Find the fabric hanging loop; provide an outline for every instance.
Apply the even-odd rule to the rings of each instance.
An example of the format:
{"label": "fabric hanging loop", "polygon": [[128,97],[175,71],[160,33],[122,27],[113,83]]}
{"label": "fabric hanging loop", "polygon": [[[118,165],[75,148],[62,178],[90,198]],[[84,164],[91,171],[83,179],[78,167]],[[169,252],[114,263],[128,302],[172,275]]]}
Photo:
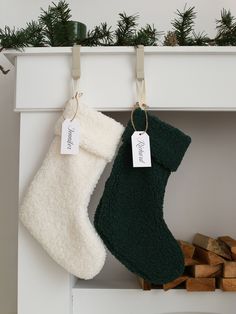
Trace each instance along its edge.
{"label": "fabric hanging loop", "polygon": [[79,82],[81,75],[80,56],[80,50],[81,46],[79,45],[74,45],[72,48],[72,69],[71,73],[72,77],[72,98],[76,97],[76,94],[79,93]]}
{"label": "fabric hanging loop", "polygon": [[137,97],[138,101],[137,102],[139,106],[142,110],[144,109],[144,105],[146,105],[146,91],[145,87],[144,70],[144,46],[142,45],[138,45],[136,49],[136,81]]}
{"label": "fabric hanging loop", "polygon": [[146,94],[145,81],[144,79],[142,80],[137,80],[136,83],[137,95],[138,99],[137,103],[138,105],[142,110],[147,107],[146,102]]}
{"label": "fabric hanging loop", "polygon": [[[81,46],[79,45],[74,45],[72,48],[72,59],[71,78],[71,95],[72,93],[71,99],[76,102],[76,107],[72,117],[70,118],[71,122],[74,120],[78,112],[79,106],[79,100],[82,95],[83,94],[79,92],[79,82],[81,75],[80,56],[80,50]],[[62,116],[65,121],[64,113],[63,111],[63,113]],[[65,112],[65,107],[64,110]]]}
{"label": "fabric hanging loop", "polygon": [[[137,104],[135,105],[134,106],[131,112],[131,123],[134,130],[135,131],[139,131],[141,130],[137,130],[135,125],[134,116],[133,118],[134,112],[138,107],[139,109],[139,105]],[[146,109],[146,105],[143,104],[143,110],[145,114],[145,128],[142,132],[142,133],[146,133],[148,129],[148,115]]]}

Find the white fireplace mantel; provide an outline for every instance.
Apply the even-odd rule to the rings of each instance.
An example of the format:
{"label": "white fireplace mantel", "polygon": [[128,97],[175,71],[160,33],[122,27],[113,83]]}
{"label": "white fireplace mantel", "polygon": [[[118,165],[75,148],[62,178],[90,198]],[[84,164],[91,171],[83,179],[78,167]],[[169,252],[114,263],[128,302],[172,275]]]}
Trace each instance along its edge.
{"label": "white fireplace mantel", "polygon": [[[147,102],[151,110],[204,111],[236,111],[235,95],[236,47],[145,47],[145,73],[147,93]],[[26,48],[22,51],[7,50],[4,55],[17,67],[16,82],[16,96],[15,111],[60,111],[70,94],[71,47],[49,47],[47,48]],[[82,47],[81,52],[81,79],[80,88],[83,93],[83,101],[94,108],[105,111],[122,111],[129,110],[136,100],[135,93],[135,47]]]}
{"label": "white fireplace mantel", "polygon": [[[235,294],[218,291],[211,293],[188,293],[182,290],[174,290],[167,292],[156,290],[145,292],[140,289],[135,277],[112,261],[101,276],[87,282],[79,281],[59,267],[56,263],[52,261],[20,223],[19,228],[18,268],[18,314],[147,314],[160,314],[168,312],[198,311],[225,314],[232,314],[235,310]],[[236,111],[235,77],[236,69],[236,48],[232,47],[145,47],[145,74],[149,109],[161,111],[201,111],[208,115],[207,111]],[[4,55],[16,66],[15,110],[21,114],[20,137],[19,191],[21,199],[27,186],[40,165],[53,136],[53,126],[70,94],[71,47],[56,48],[27,48],[23,51],[5,50]],[[128,111],[135,102],[135,49],[131,47],[81,47],[81,77],[80,88],[83,93],[83,102],[99,110],[106,111]],[[235,236],[235,224],[233,207],[228,207],[230,211],[223,220],[220,215],[217,216],[221,223],[221,228]],[[196,143],[196,152],[193,144],[192,156],[199,156],[193,167],[185,171],[189,178],[191,174],[197,176],[204,162],[203,152],[197,151],[199,142]],[[187,197],[194,199],[195,195],[189,185],[184,185],[187,178],[179,174],[178,188],[190,188]],[[197,227],[201,226],[201,217],[197,220],[189,208],[189,219],[195,222]],[[211,153],[210,146],[203,145],[205,160]],[[218,232],[210,222],[204,226],[213,233]],[[99,186],[96,191],[97,195],[93,201],[95,208],[101,192]],[[194,231],[187,224],[185,235],[190,236]],[[203,211],[210,216],[211,208],[207,204]],[[194,180],[192,189],[199,187],[197,180]],[[228,203],[234,203],[233,194],[231,199],[227,198]],[[232,176],[229,186],[235,186]],[[227,162],[222,162],[222,167],[228,167]],[[218,187],[216,181],[214,181],[216,191]],[[199,135],[200,141],[206,139]],[[216,124],[215,131],[221,126]],[[195,134],[199,131],[193,127]],[[187,167],[191,167],[190,160]],[[176,223],[176,230],[180,226]]]}

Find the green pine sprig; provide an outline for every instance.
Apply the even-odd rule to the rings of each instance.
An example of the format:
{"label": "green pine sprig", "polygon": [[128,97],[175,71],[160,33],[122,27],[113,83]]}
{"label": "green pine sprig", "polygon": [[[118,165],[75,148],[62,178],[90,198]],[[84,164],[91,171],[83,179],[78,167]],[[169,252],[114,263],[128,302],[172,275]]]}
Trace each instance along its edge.
{"label": "green pine sprig", "polygon": [[23,29],[10,28],[9,26],[6,26],[2,29],[0,29],[0,46],[4,48],[8,48],[19,49],[23,48],[27,46],[26,37],[25,33]]}
{"label": "green pine sprig", "polygon": [[177,10],[176,15],[177,13],[177,18],[174,19],[172,23],[173,28],[178,42],[178,45],[183,46],[185,46],[192,45],[193,41],[192,36],[191,36],[193,31],[195,22],[194,21],[196,17],[196,14],[195,7],[191,7],[187,9],[186,8],[186,4],[183,11]]}
{"label": "green pine sprig", "polygon": [[57,4],[53,2],[49,6],[47,10],[41,9],[41,13],[39,18],[39,22],[42,26],[42,32],[46,40],[47,45],[52,46],[56,46],[67,45],[69,40],[70,34],[71,34],[69,21],[71,17],[71,11],[67,2],[63,0],[60,0]]}
{"label": "green pine sprig", "polygon": [[[125,13],[120,13],[115,31],[106,23],[102,23],[91,30],[87,32],[87,38],[83,40],[77,40],[73,27],[75,26],[71,20],[71,10],[66,0],[59,0],[58,4],[54,2],[45,10],[41,8],[41,13],[38,20],[27,23],[26,27],[18,29],[6,26],[0,30],[0,47],[20,49],[30,46],[34,47],[53,46],[71,46],[76,43],[86,46],[134,46],[138,45],[153,46],[157,45],[163,33],[157,31],[154,25],[147,24],[146,26],[139,28],[138,25],[139,14],[128,15]],[[196,16],[195,6],[187,8],[185,4],[184,11],[176,10],[176,17],[172,22],[173,29],[164,36],[163,44],[169,46],[194,46],[217,45],[224,46],[228,45],[232,46],[236,46],[236,18],[231,14],[230,10],[222,9],[220,20],[216,20],[216,26],[217,34],[214,39],[210,39],[205,32],[195,33],[194,29]]]}
{"label": "green pine sprig", "polygon": [[197,33],[193,32],[192,45],[195,46],[208,46],[210,44],[211,40],[205,32],[201,32]]}
{"label": "green pine sprig", "polygon": [[138,25],[137,21],[139,16],[136,14],[128,16],[124,13],[119,13],[119,19],[117,25],[117,29],[114,31],[111,30],[111,26],[108,26],[107,23],[102,23],[98,26],[95,26],[92,30],[88,32],[87,37],[82,43],[82,45],[91,46],[135,46],[141,44],[147,46],[153,46],[157,45],[158,38],[162,33],[157,31],[153,25],[148,24],[144,27],[138,29]]}
{"label": "green pine sprig", "polygon": [[45,39],[43,33],[43,28],[41,24],[39,22],[35,21],[30,21],[32,22],[27,23],[26,28],[23,30],[25,38],[25,44],[28,46],[37,47],[41,47],[45,46]]}
{"label": "green pine sprig", "polygon": [[134,45],[155,46],[156,46],[160,36],[164,33],[161,32],[158,32],[154,25],[147,24],[145,27],[143,27],[137,31],[135,36],[134,37]]}
{"label": "green pine sprig", "polygon": [[136,35],[137,29],[138,24],[137,23],[139,16],[138,14],[130,15],[125,14],[127,13],[120,13],[119,15],[119,19],[117,23],[117,28],[114,33],[115,33],[115,45],[118,46],[130,46],[134,45],[134,40]]}
{"label": "green pine sprig", "polygon": [[109,28],[107,24],[108,23],[102,23],[98,26],[95,26],[94,29],[93,29],[87,33],[87,38],[81,42],[79,43],[86,46],[112,46],[113,44],[113,33],[110,26]]}
{"label": "green pine sprig", "polygon": [[226,46],[230,45],[231,46],[235,46],[236,44],[236,18],[232,15],[230,10],[223,9],[221,12],[221,18],[218,20],[216,20],[216,24],[217,34],[215,39],[215,43],[220,46]]}
{"label": "green pine sprig", "polygon": [[173,31],[167,33],[165,37],[164,44],[170,45],[170,46],[174,45],[185,46],[205,46],[211,44],[211,40],[208,36],[203,30],[203,32],[195,33],[194,29],[195,21],[197,14],[194,6],[187,8],[185,4],[183,11],[177,10],[176,13],[177,17],[172,21]]}

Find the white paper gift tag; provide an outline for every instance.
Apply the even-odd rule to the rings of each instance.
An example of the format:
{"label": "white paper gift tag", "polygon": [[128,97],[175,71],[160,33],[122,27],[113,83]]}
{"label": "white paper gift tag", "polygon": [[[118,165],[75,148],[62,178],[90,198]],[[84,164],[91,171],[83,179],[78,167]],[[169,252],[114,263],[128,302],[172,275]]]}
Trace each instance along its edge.
{"label": "white paper gift tag", "polygon": [[149,136],[146,132],[140,131],[135,131],[131,137],[132,147],[133,167],[151,167],[151,160],[150,143]]}
{"label": "white paper gift tag", "polygon": [[78,154],[79,150],[79,123],[77,119],[73,119],[72,121],[69,119],[65,119],[62,125],[61,136],[61,154],[69,154],[74,155]]}

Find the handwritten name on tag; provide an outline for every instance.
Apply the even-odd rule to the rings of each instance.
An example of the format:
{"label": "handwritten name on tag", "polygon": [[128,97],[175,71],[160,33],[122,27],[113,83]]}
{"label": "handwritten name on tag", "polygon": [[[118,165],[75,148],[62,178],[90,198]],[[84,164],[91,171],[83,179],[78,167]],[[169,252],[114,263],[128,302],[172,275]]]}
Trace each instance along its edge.
{"label": "handwritten name on tag", "polygon": [[61,136],[61,154],[65,154],[74,155],[78,154],[79,150],[79,124],[78,120],[74,119],[72,121],[69,119],[65,119],[62,125]]}
{"label": "handwritten name on tag", "polygon": [[151,160],[150,143],[149,136],[146,132],[140,131],[135,131],[132,136],[131,139],[132,147],[133,167],[151,167]]}

